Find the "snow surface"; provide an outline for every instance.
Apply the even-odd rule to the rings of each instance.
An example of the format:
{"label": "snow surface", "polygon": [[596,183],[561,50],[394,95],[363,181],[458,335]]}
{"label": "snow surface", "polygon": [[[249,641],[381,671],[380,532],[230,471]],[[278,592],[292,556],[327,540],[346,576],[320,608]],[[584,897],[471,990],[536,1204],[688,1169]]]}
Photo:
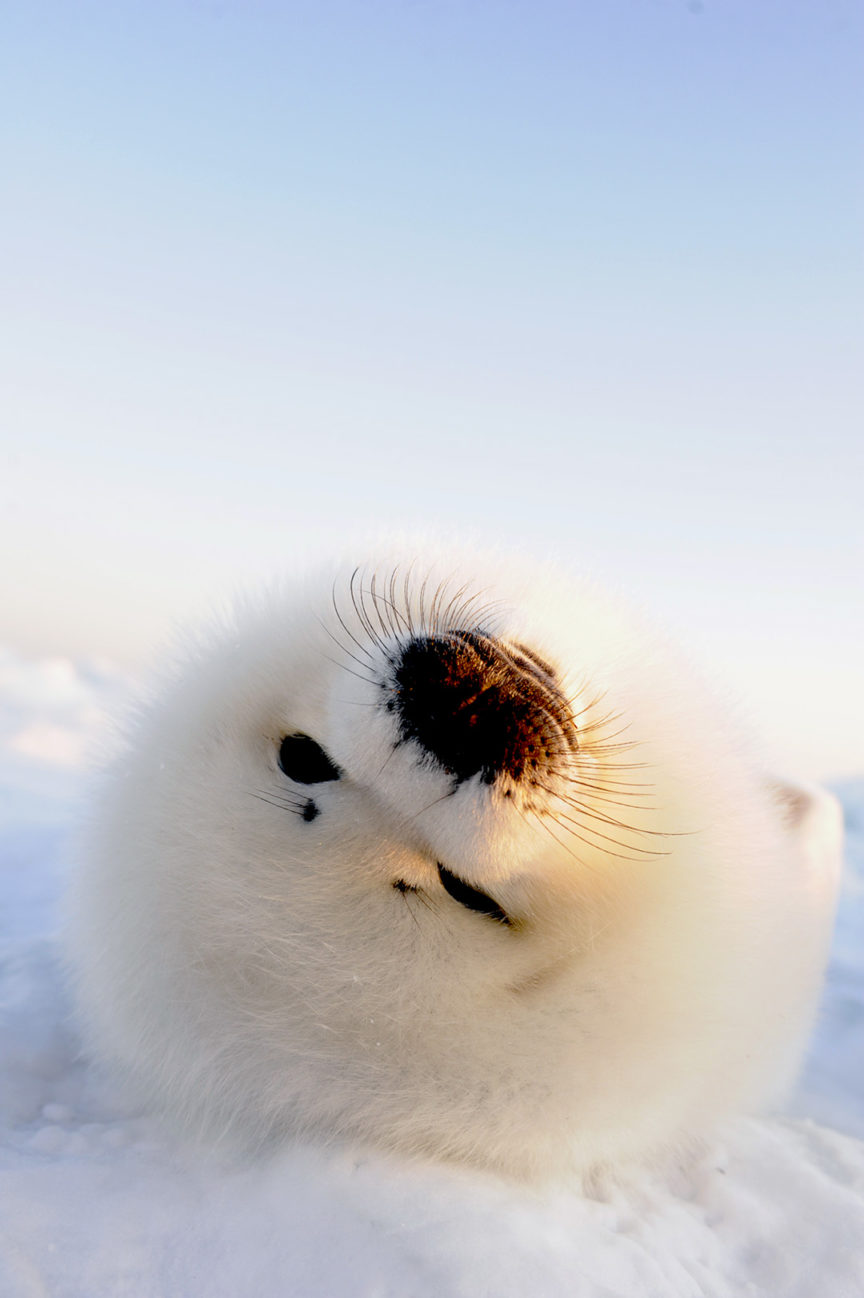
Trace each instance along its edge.
{"label": "snow surface", "polygon": [[461,1169],[388,1158],[355,1149],[290,1148],[254,1164],[238,1165],[177,1144],[155,1121],[125,1108],[112,1087],[79,1057],[58,958],[59,900],[71,857],[70,834],[84,797],[84,754],[129,687],[106,663],[30,662],[0,652],[0,1298],[114,1298],[188,1298],[287,1295],[309,1298],[691,1298],[863,1298],[864,1284],[864,782],[838,789],[847,811],[849,851],[838,925],[822,1012],[802,1079],[783,1116],[735,1122],[688,1168],[593,1187],[589,1197],[570,1187],[530,1189]]}

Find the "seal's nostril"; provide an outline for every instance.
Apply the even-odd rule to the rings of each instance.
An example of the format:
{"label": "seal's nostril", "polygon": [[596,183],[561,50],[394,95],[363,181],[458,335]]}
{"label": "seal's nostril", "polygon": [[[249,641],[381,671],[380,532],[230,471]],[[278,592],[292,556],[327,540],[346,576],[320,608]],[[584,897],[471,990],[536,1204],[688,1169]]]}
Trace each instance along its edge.
{"label": "seal's nostril", "polygon": [[552,756],[575,747],[575,732],[567,705],[545,664],[538,672],[538,659],[521,651],[513,652],[493,637],[474,631],[455,631],[428,637],[414,637],[405,645],[395,668],[393,697],[403,739],[416,741],[435,761],[460,782],[478,774],[489,785],[503,772],[517,780],[548,766]]}

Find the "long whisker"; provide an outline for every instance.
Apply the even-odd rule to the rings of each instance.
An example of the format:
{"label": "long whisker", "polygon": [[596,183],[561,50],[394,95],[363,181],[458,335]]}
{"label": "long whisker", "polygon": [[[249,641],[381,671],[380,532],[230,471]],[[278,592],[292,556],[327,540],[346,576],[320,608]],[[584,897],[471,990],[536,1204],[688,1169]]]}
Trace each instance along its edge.
{"label": "long whisker", "polygon": [[345,622],[339,609],[336,598],[336,584],[334,579],[333,588],[331,594],[331,598],[335,614],[341,626],[349,637],[357,647],[363,653],[373,662],[373,657],[366,646],[361,643],[352,632]]}
{"label": "long whisker", "polygon": [[320,617],[318,620],[320,625],[325,632],[341,651],[359,666],[365,670],[369,669],[372,665],[371,661],[365,661],[360,659],[345,646],[324,622]]}
{"label": "long whisker", "polygon": [[370,620],[363,597],[362,585],[359,586],[359,599],[358,595],[358,576],[361,571],[356,567],[349,581],[349,593],[357,617],[371,641],[383,650],[385,648],[376,633],[375,629]]}
{"label": "long whisker", "polygon": [[[588,804],[571,797],[566,797],[562,799],[573,811],[599,821],[611,827],[621,828],[630,833],[646,836],[666,838],[677,836],[673,831],[663,831],[647,828],[636,827],[599,810],[591,810]],[[642,807],[637,810],[647,810]]]}
{"label": "long whisker", "polygon": [[436,805],[444,801],[455,793],[456,789],[449,789],[446,793],[435,799],[416,812],[414,816],[410,817],[410,822],[416,821],[420,816]]}
{"label": "long whisker", "polygon": [[397,617],[405,630],[408,631],[408,624],[397,606],[396,599],[396,583],[399,570],[398,564],[391,570],[390,580],[388,584],[388,592],[389,598],[386,604],[388,621],[394,636],[397,635],[396,627],[393,622],[393,616]]}
{"label": "long whisker", "polygon": [[[596,868],[576,854],[574,850],[560,839],[552,830],[544,816],[535,813],[532,819],[534,823],[538,823],[562,849],[568,853],[577,863],[582,868],[596,872]],[[521,809],[516,807],[527,823],[532,823]]]}
{"label": "long whisker", "polygon": [[576,826],[586,834],[598,839],[603,843],[611,843],[629,852],[633,852],[640,856],[655,857],[671,855],[669,851],[646,847],[636,843],[631,844],[612,837],[561,812],[555,815],[556,823],[567,822],[567,826],[561,825],[568,832],[573,832],[568,826]]}
{"label": "long whisker", "polygon": [[[386,596],[374,589],[374,576],[368,592],[376,603],[376,613],[378,604],[382,605],[397,618],[403,623],[405,632],[409,630],[408,625],[398,607]],[[393,624],[388,614],[388,629],[393,636],[397,636],[401,633]],[[382,646],[386,650],[386,646]]]}
{"label": "long whisker", "polygon": [[[631,799],[642,799],[653,797],[653,793],[628,793],[624,790],[609,788],[581,778],[578,769],[549,768],[548,775],[553,780],[560,780],[565,787],[573,785],[577,793],[590,797],[592,801],[631,810],[650,812],[657,812],[659,808],[647,805],[642,801],[632,801]],[[575,795],[567,793],[557,795],[571,797]],[[550,792],[556,793],[556,789],[550,788]]]}
{"label": "long whisker", "polygon": [[247,791],[251,797],[266,803],[282,810],[286,810],[296,814],[302,812],[307,804],[308,798],[297,802],[287,801],[283,801],[274,797],[268,797],[261,793],[256,793],[251,791]]}
{"label": "long whisker", "polygon": [[362,675],[345,665],[325,654],[323,657],[334,665],[363,681],[372,685],[379,685],[382,683],[379,680]]}
{"label": "long whisker", "polygon": [[[654,852],[636,845],[631,846],[625,843],[616,843],[616,845],[622,847],[626,853],[635,853],[635,855],[616,852],[605,846],[598,843],[591,838],[586,837],[570,825],[561,825],[561,819],[569,820],[571,818],[559,816],[555,819],[564,832],[571,835],[596,851],[602,851],[604,855],[623,860],[635,861],[640,857],[652,857],[666,854]],[[580,825],[585,834],[594,834],[602,839],[606,837],[587,827]],[[545,828],[549,828],[544,820]]]}
{"label": "long whisker", "polygon": [[410,583],[415,564],[413,560],[403,577],[403,589],[402,593],[405,612],[405,616],[407,621],[409,634],[413,637],[417,634],[412,613],[410,594]]}
{"label": "long whisker", "polygon": [[[386,605],[386,598],[378,593],[376,589],[376,579],[377,575],[374,571],[371,575],[369,586],[369,591],[382,636],[386,637],[388,633],[392,635],[392,628],[385,621],[381,606],[382,604]],[[379,643],[383,645],[385,642],[379,639]]]}

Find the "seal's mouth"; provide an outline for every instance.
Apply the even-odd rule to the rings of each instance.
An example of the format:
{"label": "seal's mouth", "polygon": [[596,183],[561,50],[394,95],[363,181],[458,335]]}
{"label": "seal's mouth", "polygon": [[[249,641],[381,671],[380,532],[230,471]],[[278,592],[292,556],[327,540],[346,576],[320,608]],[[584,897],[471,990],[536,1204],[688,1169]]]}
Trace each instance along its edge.
{"label": "seal's mouth", "polygon": [[513,927],[513,920],[495,900],[487,894],[469,884],[464,880],[450,871],[438,861],[437,868],[440,881],[448,895],[467,909],[474,911],[506,926]]}

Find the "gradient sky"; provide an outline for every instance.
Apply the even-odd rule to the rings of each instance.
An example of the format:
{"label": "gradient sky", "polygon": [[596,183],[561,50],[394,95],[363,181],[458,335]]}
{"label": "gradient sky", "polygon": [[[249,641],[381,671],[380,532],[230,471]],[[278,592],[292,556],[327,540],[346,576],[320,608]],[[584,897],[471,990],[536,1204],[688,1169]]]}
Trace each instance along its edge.
{"label": "gradient sky", "polygon": [[864,770],[862,448],[861,62],[864,10],[851,0],[532,0],[317,0],[313,3],[26,2],[0,5],[2,316],[0,320],[0,638],[29,653],[107,654],[129,664],[147,663],[173,623],[237,588],[356,535],[393,527],[460,528],[540,554],[553,553],[621,587],[670,626],[744,701],[783,766],[821,776]]}

